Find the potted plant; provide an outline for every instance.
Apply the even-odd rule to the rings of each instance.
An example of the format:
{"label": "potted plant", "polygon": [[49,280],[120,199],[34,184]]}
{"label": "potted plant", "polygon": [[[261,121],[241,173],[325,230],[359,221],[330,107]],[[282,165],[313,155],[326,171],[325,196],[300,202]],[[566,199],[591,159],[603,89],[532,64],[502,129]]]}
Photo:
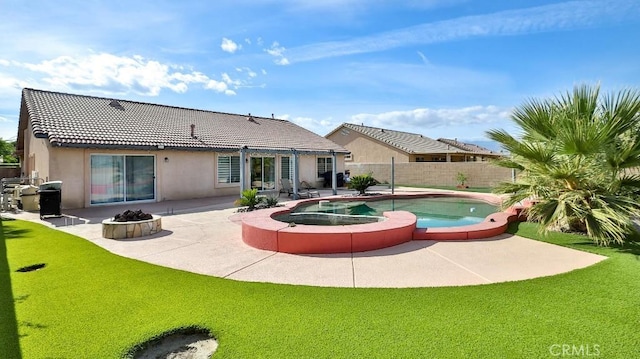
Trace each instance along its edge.
{"label": "potted plant", "polygon": [[465,182],[466,182],[468,178],[464,173],[460,172],[458,172],[456,177],[457,179],[458,185],[455,187],[460,188],[468,188],[468,184],[467,186]]}

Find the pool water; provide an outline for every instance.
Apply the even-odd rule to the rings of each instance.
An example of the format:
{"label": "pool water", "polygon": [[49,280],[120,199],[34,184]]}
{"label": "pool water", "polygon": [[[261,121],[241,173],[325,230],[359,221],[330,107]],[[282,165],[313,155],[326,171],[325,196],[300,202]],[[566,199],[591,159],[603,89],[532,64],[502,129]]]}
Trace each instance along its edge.
{"label": "pool water", "polygon": [[418,218],[416,226],[417,228],[450,227],[470,225],[480,223],[484,220],[484,218],[476,217],[457,217],[453,218]]}
{"label": "pool water", "polygon": [[298,207],[292,212],[293,216],[287,216],[275,219],[287,222],[294,222],[300,224],[308,224],[303,222],[298,222],[295,218],[295,213],[320,213],[349,216],[383,217],[383,212],[390,211],[407,211],[417,215],[417,228],[449,227],[462,226],[480,223],[489,215],[498,211],[498,207],[494,205],[478,200],[456,197],[423,197],[421,198],[392,199],[361,201],[325,201],[306,204]]}

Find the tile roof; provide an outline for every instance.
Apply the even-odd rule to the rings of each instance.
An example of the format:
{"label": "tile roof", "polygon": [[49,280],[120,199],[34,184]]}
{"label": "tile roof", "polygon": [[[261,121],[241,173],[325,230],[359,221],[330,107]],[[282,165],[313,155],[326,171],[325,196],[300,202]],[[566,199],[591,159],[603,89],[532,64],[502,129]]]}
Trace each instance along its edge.
{"label": "tile roof", "polygon": [[[319,151],[324,152],[331,150],[341,153],[349,153],[346,149],[325,138],[288,121],[278,119],[183,108],[115,99],[54,92],[25,88],[22,93],[21,128],[26,128],[25,112],[30,117],[33,132],[36,137],[48,139],[52,145],[71,147],[146,148],[157,148],[161,145],[168,149],[197,150],[237,150],[244,145],[252,149],[279,150]],[[191,124],[195,125],[194,131],[195,137],[191,136]]]}
{"label": "tile roof", "polygon": [[471,143],[467,143],[456,140],[458,139],[453,139],[439,138],[438,141],[447,144],[451,145],[466,151],[472,152],[478,154],[489,155],[493,155],[495,156],[500,155],[499,153],[477,145]]}
{"label": "tile roof", "polygon": [[410,154],[445,153],[468,153],[469,151],[460,149],[454,146],[449,145],[419,134],[405,132],[379,128],[347,123],[343,123],[339,128],[344,127],[358,132]]}

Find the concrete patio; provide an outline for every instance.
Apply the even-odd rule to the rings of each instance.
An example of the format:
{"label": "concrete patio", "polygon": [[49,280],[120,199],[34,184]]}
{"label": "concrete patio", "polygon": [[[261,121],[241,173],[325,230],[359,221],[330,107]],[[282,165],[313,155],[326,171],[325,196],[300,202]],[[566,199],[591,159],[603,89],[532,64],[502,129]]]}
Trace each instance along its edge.
{"label": "concrete patio", "polygon": [[[357,253],[320,255],[294,255],[256,249],[245,244],[241,238],[240,214],[233,205],[236,196],[154,203],[97,207],[79,210],[64,210],[64,217],[41,220],[36,212],[2,213],[8,217],[33,221],[82,237],[115,254],[167,267],[234,280],[302,285],[344,287],[425,287],[475,285],[527,279],[558,274],[589,266],[607,258],[605,257],[507,234],[483,240],[463,241],[413,241],[385,249]],[[127,240],[103,239],[101,221],[127,209],[138,209],[162,216],[162,232],[151,236]],[[322,191],[323,198],[332,194],[328,191]],[[282,195],[281,201],[291,200]],[[343,194],[353,192],[339,191]]]}

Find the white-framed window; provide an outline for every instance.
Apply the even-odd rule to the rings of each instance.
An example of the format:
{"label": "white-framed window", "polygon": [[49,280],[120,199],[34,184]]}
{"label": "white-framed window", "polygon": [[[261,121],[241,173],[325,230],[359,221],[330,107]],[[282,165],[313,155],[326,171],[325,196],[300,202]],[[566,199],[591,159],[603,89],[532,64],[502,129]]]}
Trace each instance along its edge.
{"label": "white-framed window", "polygon": [[90,204],[101,204],[127,202],[155,200],[155,156],[151,155],[122,155],[92,154],[90,162],[91,170],[91,175]]}
{"label": "white-framed window", "polygon": [[325,172],[332,171],[333,167],[332,162],[333,164],[333,158],[331,157],[317,157],[317,175],[319,178],[322,177]]}
{"label": "white-framed window", "polygon": [[294,158],[285,156],[283,156],[282,158],[281,156],[280,169],[280,174],[281,178],[289,179],[293,179],[293,162]]}
{"label": "white-framed window", "polygon": [[221,184],[226,183],[240,183],[240,156],[236,155],[218,155],[217,160],[217,182]]}

